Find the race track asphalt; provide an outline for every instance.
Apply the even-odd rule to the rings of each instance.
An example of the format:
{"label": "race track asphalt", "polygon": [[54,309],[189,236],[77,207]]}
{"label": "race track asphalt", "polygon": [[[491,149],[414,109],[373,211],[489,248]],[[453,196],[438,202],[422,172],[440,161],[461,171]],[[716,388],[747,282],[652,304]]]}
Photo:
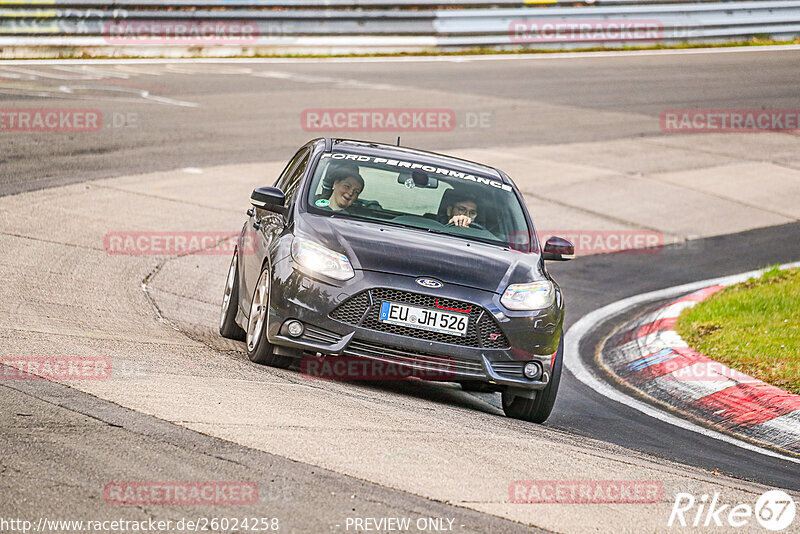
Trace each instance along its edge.
{"label": "race track asphalt", "polygon": [[[141,65],[56,68],[0,65],[0,104],[4,107],[56,107],[65,104],[60,86],[72,85],[68,105],[99,108],[107,121],[129,122],[128,127],[108,128],[99,133],[29,134],[2,132],[3,151],[0,155],[0,194],[7,195],[109,177],[180,168],[285,159],[303,141],[322,133],[304,131],[299,117],[303,109],[346,107],[450,107],[461,122],[454,132],[403,133],[403,144],[437,149],[603,141],[659,135],[657,117],[664,108],[792,108],[800,80],[796,51],[734,54],[447,62],[224,65]],[[247,475],[275,497],[264,512],[294,518],[297,531],[330,530],[349,513],[376,516],[403,515],[458,517],[466,531],[519,531],[519,524],[208,437],[57,384],[24,381],[0,384],[3,450],[18,452],[2,460],[0,505],[5,516],[91,516],[100,501],[96,488],[111,477],[189,479],[211,472],[237,479]],[[653,254],[596,255],[548,266],[564,290],[568,306],[567,327],[592,310],[625,297],[670,286],[800,259],[800,222],[702,239]],[[580,442],[582,436],[674,462],[760,484],[800,491],[799,465],[760,455],[655,420],[601,396],[566,372],[555,409],[545,426]],[[231,511],[211,509],[178,511],[152,508],[124,511],[134,517],[174,517]],[[579,356],[592,365],[595,348],[612,325],[605,325],[589,337]],[[412,395],[438,400],[439,393],[423,387]],[[170,102],[156,104],[134,91],[146,91]],[[480,401],[499,408],[498,396],[475,395]],[[741,72],[757,62],[759,77],[742,77]],[[481,116],[488,117],[488,127],[467,127]],[[380,133],[369,137],[390,142],[395,134]]]}
{"label": "race track asphalt", "polygon": [[[455,57],[447,61],[296,62],[102,65],[62,63],[54,67],[0,61],[0,103],[5,108],[54,108],[63,106],[100,109],[105,124],[100,132],[28,133],[5,132],[0,153],[0,193],[4,194],[98,178],[180,168],[288,159],[296,148],[314,136],[339,135],[395,143],[396,132],[321,132],[302,129],[302,110],[324,108],[441,108],[454,110],[458,126],[449,132],[402,132],[402,143],[417,148],[443,150],[466,147],[544,145],[654,136],[661,133],[658,118],[664,109],[793,109],[800,83],[799,50],[749,50],[731,53],[555,58],[545,56],[487,61]],[[743,76],[756,68],[757,75]]]}

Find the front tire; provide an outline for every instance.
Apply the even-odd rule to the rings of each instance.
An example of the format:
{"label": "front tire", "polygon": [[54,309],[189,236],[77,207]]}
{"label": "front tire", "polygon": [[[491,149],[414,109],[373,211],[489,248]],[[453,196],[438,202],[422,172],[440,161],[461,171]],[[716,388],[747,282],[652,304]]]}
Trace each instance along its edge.
{"label": "front tire", "polygon": [[236,319],[239,303],[238,255],[235,249],[226,279],[226,284],[221,307],[221,315],[219,331],[223,337],[240,341],[244,341],[246,336],[245,331],[236,323]]}
{"label": "front tire", "polygon": [[255,363],[281,368],[287,368],[291,363],[291,358],[278,356],[274,352],[274,346],[267,339],[270,279],[270,271],[267,263],[262,270],[255,288],[251,304],[245,341],[247,354],[250,360]]}
{"label": "front tire", "polygon": [[507,417],[524,420],[535,423],[543,423],[549,417],[556,399],[561,375],[563,360],[563,334],[562,334],[556,356],[551,379],[545,388],[536,392],[535,398],[530,399],[513,395],[504,390],[502,394],[502,406]]}

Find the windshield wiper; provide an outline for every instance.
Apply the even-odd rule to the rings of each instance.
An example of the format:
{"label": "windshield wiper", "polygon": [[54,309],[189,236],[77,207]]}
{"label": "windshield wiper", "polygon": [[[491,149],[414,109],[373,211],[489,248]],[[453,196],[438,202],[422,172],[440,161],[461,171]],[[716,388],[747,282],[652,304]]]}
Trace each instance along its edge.
{"label": "windshield wiper", "polygon": [[[424,228],[427,232],[450,236],[455,237],[461,237],[449,232],[432,228]],[[422,229],[424,229],[422,228],[417,227],[417,228]]]}
{"label": "windshield wiper", "polygon": [[425,229],[431,233],[448,236],[453,238],[476,242],[489,245],[495,246],[506,247],[503,243],[499,241],[475,236],[459,234],[455,234],[447,231],[436,229],[430,228]]}

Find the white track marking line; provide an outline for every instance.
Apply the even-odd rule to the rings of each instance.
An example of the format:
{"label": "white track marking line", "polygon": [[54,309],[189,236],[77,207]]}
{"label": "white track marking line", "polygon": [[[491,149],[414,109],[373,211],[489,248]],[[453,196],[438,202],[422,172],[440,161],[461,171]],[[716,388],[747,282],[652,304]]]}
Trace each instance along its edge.
{"label": "white track marking line", "polygon": [[251,74],[255,77],[286,80],[300,83],[319,84],[323,84],[340,89],[361,89],[384,90],[392,91],[405,88],[399,86],[386,84],[379,84],[352,79],[300,74],[280,71],[264,71]]}
{"label": "white track marking line", "polygon": [[[189,66],[185,65],[183,59],[168,65],[166,69],[168,72],[175,73],[193,75],[245,75],[252,74],[252,69],[248,67],[231,67],[219,69],[201,69],[197,67]],[[189,64],[196,63],[198,62],[189,62]]]}
{"label": "white track marking line", "polygon": [[120,62],[118,63],[102,63],[105,65],[110,65],[115,70],[123,73],[127,73],[136,76],[160,76],[166,72],[159,67],[148,67],[145,65],[127,64]]}
{"label": "white track marking line", "polygon": [[157,103],[177,106],[182,107],[186,107],[195,108],[200,107],[200,104],[198,103],[187,101],[183,101],[155,95],[150,94],[149,91],[144,91],[144,90],[140,92],[140,95],[143,99]]}
{"label": "white track marking line", "polygon": [[36,80],[39,79],[35,76],[26,74],[22,74],[14,72],[9,71],[7,67],[3,67],[5,68],[0,68],[0,78],[20,80]]}
{"label": "white track marking line", "polygon": [[[74,72],[71,74],[62,74],[37,70],[33,69],[13,67],[5,67],[5,70],[34,77],[34,79],[42,78],[47,79],[74,81],[99,80],[104,77],[96,74],[80,73]],[[61,72],[66,72],[62,67]]]}
{"label": "white track marking line", "polygon": [[[759,428],[769,430],[773,433],[779,434],[783,434],[787,436],[792,436],[792,440],[796,435],[796,430],[800,424],[800,410],[797,410],[768,421],[758,424]],[[791,444],[793,442],[787,440],[787,444]]]}
{"label": "white track marking line", "polygon": [[351,63],[364,63],[452,62],[456,63],[476,61],[531,61],[559,59],[574,59],[674,55],[718,54],[799,51],[800,45],[768,45],[763,46],[716,48],[706,48],[671,50],[612,51],[594,52],[569,52],[530,54],[466,55],[460,56],[346,57],[308,58],[162,58],[106,59],[89,60],[81,59],[68,59],[54,60],[46,59],[18,60],[0,60],[0,65],[36,64],[41,65],[67,65],[71,64],[86,65],[131,64],[197,64],[206,63],[210,64],[229,63],[278,64]]}
{"label": "white track marking line", "polygon": [[62,85],[57,88],[44,91],[40,90],[12,89],[0,88],[0,94],[16,96],[34,96],[39,97],[99,101],[141,103],[152,103],[194,108],[200,107],[199,103],[185,101],[154,95],[147,90],[136,89],[116,86],[97,85],[93,86],[83,85]]}
{"label": "white track marking line", "polygon": [[120,72],[115,72],[112,70],[97,69],[87,65],[77,65],[73,66],[55,66],[53,69],[65,72],[82,73],[94,76],[98,76],[103,79],[110,78],[129,79],[131,75]]}
{"label": "white track marking line", "polygon": [[[686,402],[693,402],[697,400],[719,392],[730,387],[736,386],[739,383],[729,379],[725,379],[723,375],[717,373],[718,379],[690,381],[683,380],[681,372],[685,374],[696,373],[706,373],[706,377],[710,374],[706,365],[702,364],[694,364],[677,371],[651,379],[651,381],[655,387],[663,391],[674,391],[677,386],[681,386],[679,397]],[[697,374],[693,376],[703,376]]]}
{"label": "white track marking line", "polygon": [[677,318],[681,314],[683,310],[687,308],[693,307],[698,303],[695,301],[682,301],[670,305],[662,310],[659,314],[659,318],[665,318],[663,319],[673,318]]}
{"label": "white track marking line", "polygon": [[[633,296],[607,305],[584,316],[568,330],[565,336],[565,364],[568,370],[581,382],[605,397],[625,405],[644,414],[677,427],[728,443],[749,451],[798,464],[800,459],[779,453],[736,438],[718,431],[712,430],[686,420],[625,394],[593,374],[584,364],[579,355],[579,347],[582,340],[596,325],[624,312],[632,307],[642,303],[674,297],[713,285],[731,285],[760,275],[764,270],[757,270],[748,272],[676,286]],[[781,265],[782,269],[800,267],[800,262]]]}
{"label": "white track marking line", "polygon": [[0,87],[0,94],[14,96],[31,97],[54,98],[72,98],[72,97],[63,95],[58,91],[45,91],[25,90],[5,89]]}

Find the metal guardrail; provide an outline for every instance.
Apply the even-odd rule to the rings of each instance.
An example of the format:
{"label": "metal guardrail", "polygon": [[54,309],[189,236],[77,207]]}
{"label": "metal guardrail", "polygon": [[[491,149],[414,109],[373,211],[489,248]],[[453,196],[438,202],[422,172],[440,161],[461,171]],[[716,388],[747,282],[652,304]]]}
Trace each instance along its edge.
{"label": "metal guardrail", "polygon": [[[354,51],[444,49],[479,47],[514,48],[522,47],[571,48],[584,46],[723,41],[763,35],[787,40],[800,35],[800,0],[698,1],[651,2],[647,0],[597,0],[591,5],[569,2],[502,0],[209,0],[0,0],[0,55],[8,56],[8,47],[94,47],[132,50],[131,54],[150,55],[155,48],[206,47],[254,50],[347,52]],[[242,23],[248,27],[246,38],[207,39],[195,34],[196,42],[190,42],[192,29],[206,24],[224,28]],[[597,37],[595,30],[647,24],[657,27],[657,32],[620,32]],[[176,35],[175,28],[190,29],[183,39]],[[173,38],[164,38],[163,30],[171,26]],[[551,28],[557,23],[563,25],[561,34]],[[589,30],[576,30],[583,23]]]}
{"label": "metal guardrail", "polygon": [[88,7],[108,9],[125,8],[129,9],[150,8],[200,8],[204,7],[221,8],[237,8],[241,7],[262,8],[312,8],[319,9],[334,8],[357,9],[389,6],[403,8],[417,7],[438,8],[470,8],[474,6],[499,7],[553,6],[561,5],[569,7],[588,6],[671,4],[723,3],[730,5],[738,2],[769,1],[765,0],[682,0],[40,0],[0,0],[0,6],[29,8],[54,7]]}

